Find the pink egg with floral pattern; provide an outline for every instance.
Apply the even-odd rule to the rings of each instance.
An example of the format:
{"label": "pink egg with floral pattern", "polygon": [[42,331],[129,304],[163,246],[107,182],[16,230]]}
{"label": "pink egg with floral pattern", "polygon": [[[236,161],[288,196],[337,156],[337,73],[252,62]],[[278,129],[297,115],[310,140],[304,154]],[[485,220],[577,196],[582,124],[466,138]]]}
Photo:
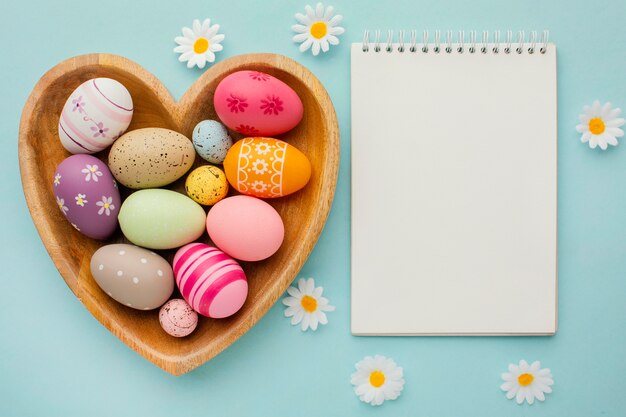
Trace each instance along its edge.
{"label": "pink egg with floral pattern", "polygon": [[214,97],[214,107],[221,121],[229,128],[247,136],[271,136],[283,133],[292,129],[299,123],[303,116],[303,106],[302,102],[294,90],[282,81],[266,73],[255,71],[238,71],[227,76],[217,86]]}
{"label": "pink egg with floral pattern", "polygon": [[61,113],[58,126],[58,133],[62,144],[67,151],[74,154],[90,154],[98,152],[109,146],[126,131],[131,121],[133,113],[133,102],[129,92],[120,82],[109,78],[95,78],[85,82],[75,89],[67,100]]}
{"label": "pink egg with floral pattern", "polygon": [[50,198],[50,205],[56,204],[63,215],[74,228],[89,237],[102,240],[111,236],[116,229],[118,222],[117,218],[121,203],[120,194],[115,181],[107,165],[98,158],[88,155],[72,155],[61,162],[56,169],[52,181],[54,200]]}

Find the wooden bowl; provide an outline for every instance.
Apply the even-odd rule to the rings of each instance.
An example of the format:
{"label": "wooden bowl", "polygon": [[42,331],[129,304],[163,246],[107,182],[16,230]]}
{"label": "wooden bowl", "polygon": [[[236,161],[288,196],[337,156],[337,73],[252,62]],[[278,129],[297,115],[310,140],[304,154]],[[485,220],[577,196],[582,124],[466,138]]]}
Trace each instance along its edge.
{"label": "wooden bowl", "polygon": [[[339,158],[339,134],[334,107],[325,89],[312,73],[291,59],[273,54],[248,54],[227,59],[207,70],[177,103],[156,77],[135,63],[118,55],[90,54],[69,59],[55,66],[42,77],[33,90],[23,110],[19,134],[19,160],[24,193],[34,222],[48,252],[66,283],[85,306],[107,329],[138,353],[171,374],[180,375],[197,367],[221,352],[251,328],[281,296],[299,271],[311,252],[322,230],[330,209],[335,189]],[[238,313],[230,318],[218,320],[201,317],[197,330],[186,338],[175,338],[168,335],[159,327],[158,310],[140,311],[121,305],[108,296],[98,287],[90,272],[90,259],[95,250],[106,244],[126,241],[119,230],[111,239],[103,242],[90,239],[76,231],[58,210],[53,193],[53,174],[58,164],[70,155],[61,145],[56,129],[63,105],[73,90],[86,80],[97,77],[108,77],[118,80],[129,90],[134,102],[134,114],[129,130],[148,127],[161,127],[175,130],[190,138],[195,125],[203,119],[218,119],[213,107],[213,97],[216,86],[227,75],[238,70],[256,70],[272,74],[286,83],[298,93],[304,105],[304,117],[298,126],[286,134],[278,136],[304,152],[312,163],[312,176],[308,186],[293,195],[268,201],[282,216],[285,226],[285,239],[279,251],[267,260],[255,263],[241,263],[248,277],[249,293],[246,303]],[[161,255],[171,261],[174,251],[160,251]],[[183,190],[184,177],[170,188]],[[106,162],[107,156],[105,151],[95,155]],[[209,243],[206,233],[201,240]],[[122,190],[122,196],[128,195],[128,190]],[[242,136],[233,133],[233,140]],[[195,165],[202,164],[198,156]]]}

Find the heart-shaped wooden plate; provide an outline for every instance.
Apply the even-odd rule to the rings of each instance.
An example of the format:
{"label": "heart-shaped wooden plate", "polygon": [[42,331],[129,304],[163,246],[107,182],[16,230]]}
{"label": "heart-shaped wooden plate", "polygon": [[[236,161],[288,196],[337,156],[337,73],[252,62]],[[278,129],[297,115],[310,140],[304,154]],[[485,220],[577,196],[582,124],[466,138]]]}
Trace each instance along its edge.
{"label": "heart-shaped wooden plate", "polygon": [[[334,107],[325,89],[312,73],[296,62],[286,57],[272,54],[247,54],[227,59],[207,70],[177,103],[159,80],[136,63],[119,56],[104,54],[90,54],[69,59],[54,67],[43,76],[33,90],[23,110],[19,134],[19,160],[24,193],[34,222],[48,252],[66,283],[85,306],[107,329],[138,353],[171,374],[178,375],[188,372],[212,358],[238,339],[260,319],[284,292],[299,271],[314,247],[329,213],[335,189],[339,159],[339,134]],[[125,241],[119,229],[114,237],[105,242],[91,240],[73,229],[58,209],[53,195],[52,184],[53,174],[58,164],[69,155],[62,146],[58,137],[57,126],[62,107],[73,90],[86,80],[96,77],[108,77],[118,80],[129,90],[134,102],[134,114],[129,130],[148,127],[161,127],[175,130],[190,138],[195,125],[203,119],[218,119],[213,107],[213,97],[216,86],[227,75],[238,70],[257,70],[276,76],[296,91],[304,105],[304,117],[295,129],[278,137],[295,146],[306,154],[312,165],[312,178],[304,189],[290,196],[269,201],[282,216],[285,226],[285,240],[278,252],[266,261],[242,264],[249,281],[249,295],[244,307],[231,318],[219,320],[201,318],[197,330],[187,338],[173,338],[163,332],[158,321],[158,310],[144,312],[123,306],[106,295],[92,278],[89,266],[91,256],[101,245]],[[162,255],[171,261],[174,251],[161,251]],[[182,190],[183,178],[169,188]],[[106,162],[107,155],[105,151],[95,155]],[[242,135],[232,134],[235,141]],[[206,233],[201,240],[209,242]],[[128,190],[122,190],[122,196],[127,195]],[[196,157],[196,166],[202,161]]]}

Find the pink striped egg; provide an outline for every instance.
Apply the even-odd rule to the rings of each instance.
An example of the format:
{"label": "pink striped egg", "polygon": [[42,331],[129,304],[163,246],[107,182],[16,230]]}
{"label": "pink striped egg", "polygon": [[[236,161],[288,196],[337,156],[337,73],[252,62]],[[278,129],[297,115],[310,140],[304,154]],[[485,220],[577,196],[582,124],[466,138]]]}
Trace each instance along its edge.
{"label": "pink striped egg", "polygon": [[61,113],[58,128],[59,137],[64,148],[72,154],[90,154],[98,152],[109,146],[126,131],[131,121],[133,113],[133,103],[129,92],[122,84],[115,80],[107,78],[95,78],[85,82],[75,89],[67,100]]}
{"label": "pink striped egg", "polygon": [[183,297],[195,311],[205,316],[213,318],[223,318],[235,314],[243,305],[247,297],[248,287],[246,276],[242,268],[235,260],[218,249],[203,243],[191,243],[179,249],[176,254],[173,261],[173,268],[177,285]]}

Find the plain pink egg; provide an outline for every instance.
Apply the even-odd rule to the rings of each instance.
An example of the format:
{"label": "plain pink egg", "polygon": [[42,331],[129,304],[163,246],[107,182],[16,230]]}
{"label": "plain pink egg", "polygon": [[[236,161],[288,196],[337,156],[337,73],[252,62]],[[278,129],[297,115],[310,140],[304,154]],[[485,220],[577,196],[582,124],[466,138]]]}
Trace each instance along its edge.
{"label": "plain pink egg", "polygon": [[215,245],[224,252],[234,258],[245,261],[258,261],[268,258],[278,250],[284,240],[284,226],[281,218],[277,211],[266,202],[254,197],[241,195],[226,198],[217,203],[208,213],[206,222],[208,234]]}

